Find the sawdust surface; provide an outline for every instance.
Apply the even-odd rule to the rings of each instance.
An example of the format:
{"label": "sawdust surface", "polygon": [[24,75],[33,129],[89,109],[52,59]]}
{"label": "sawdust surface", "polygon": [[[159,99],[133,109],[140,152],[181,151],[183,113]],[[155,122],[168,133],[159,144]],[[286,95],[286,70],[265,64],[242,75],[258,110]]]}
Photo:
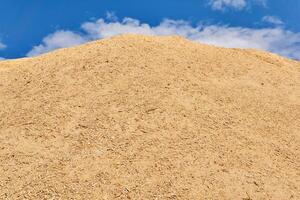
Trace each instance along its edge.
{"label": "sawdust surface", "polygon": [[255,50],[229,49],[194,43],[176,36],[165,37],[134,35],[124,35],[89,43],[76,47],[58,50],[38,57],[0,62],[0,199],[242,199],[246,200],[257,199],[300,199],[300,63],[268,53]]}

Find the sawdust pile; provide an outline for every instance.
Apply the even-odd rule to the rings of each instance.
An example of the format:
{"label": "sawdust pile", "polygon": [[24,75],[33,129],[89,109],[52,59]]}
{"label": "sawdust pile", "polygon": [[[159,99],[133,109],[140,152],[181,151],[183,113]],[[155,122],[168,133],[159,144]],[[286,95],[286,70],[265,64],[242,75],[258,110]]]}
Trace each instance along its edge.
{"label": "sawdust pile", "polygon": [[300,63],[268,53],[254,50],[228,49],[194,43],[176,36],[162,37],[134,35],[125,35],[93,42],[77,47],[59,50],[38,57],[0,62],[0,199],[188,199],[300,199]]}

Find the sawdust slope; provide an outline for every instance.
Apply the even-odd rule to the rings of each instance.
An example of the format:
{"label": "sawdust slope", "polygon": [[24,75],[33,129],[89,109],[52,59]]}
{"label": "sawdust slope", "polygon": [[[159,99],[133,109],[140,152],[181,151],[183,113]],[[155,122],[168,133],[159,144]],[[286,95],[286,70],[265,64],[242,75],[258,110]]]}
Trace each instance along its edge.
{"label": "sawdust slope", "polygon": [[253,50],[227,49],[194,43],[178,37],[162,37],[131,35],[124,35],[90,43],[72,48],[59,50],[38,57],[0,62],[0,199],[69,199],[232,199],[300,199],[300,179],[299,175],[300,151],[299,121],[300,91],[300,63],[268,53]]}

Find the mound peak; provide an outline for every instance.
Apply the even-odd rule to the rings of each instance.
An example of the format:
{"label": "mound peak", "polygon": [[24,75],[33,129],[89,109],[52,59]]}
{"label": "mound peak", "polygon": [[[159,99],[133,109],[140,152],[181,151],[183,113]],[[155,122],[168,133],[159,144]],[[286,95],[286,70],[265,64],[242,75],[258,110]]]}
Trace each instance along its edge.
{"label": "mound peak", "polygon": [[217,199],[240,199],[244,198],[261,199],[269,198],[278,199],[300,198],[299,191],[299,122],[300,111],[299,90],[300,63],[271,54],[254,50],[228,49],[195,43],[177,36],[163,36],[122,35],[111,38],[92,42],[76,47],[58,50],[38,57],[0,62],[0,195],[14,199],[20,198],[89,199],[196,199],[200,198]]}

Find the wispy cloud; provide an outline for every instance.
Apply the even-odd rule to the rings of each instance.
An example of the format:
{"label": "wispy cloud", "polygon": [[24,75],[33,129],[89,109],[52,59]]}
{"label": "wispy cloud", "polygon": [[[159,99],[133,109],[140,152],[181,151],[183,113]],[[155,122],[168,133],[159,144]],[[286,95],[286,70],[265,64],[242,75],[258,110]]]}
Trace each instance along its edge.
{"label": "wispy cloud", "polygon": [[264,7],[267,7],[267,4],[268,0],[254,0],[254,4],[255,3]]}
{"label": "wispy cloud", "polygon": [[185,20],[174,20],[166,19],[156,26],[152,26],[146,23],[141,23],[138,19],[126,18],[120,21],[108,21],[102,18],[96,21],[83,23],[81,27],[83,33],[79,34],[71,31],[58,31],[44,38],[42,44],[35,47],[26,55],[29,56],[33,56],[50,51],[57,48],[67,47],[83,43],[87,41],[109,37],[120,34],[127,33],[154,35],[179,35],[194,41],[225,47],[246,48],[253,48],[270,51],[291,58],[300,59],[300,33],[296,33],[285,29],[283,27],[263,28],[258,29],[241,27],[233,27],[218,25],[203,25],[193,26]]}
{"label": "wispy cloud", "polygon": [[3,43],[0,41],[0,50],[2,50],[6,48],[7,46]]}
{"label": "wispy cloud", "polygon": [[284,23],[279,17],[275,16],[274,16],[266,15],[268,16],[264,16],[262,19],[263,22],[272,23],[270,24],[279,25],[283,25]]}
{"label": "wispy cloud", "polygon": [[[7,46],[3,43],[0,41],[0,50],[2,50],[6,48]],[[0,61],[3,60],[5,60],[5,58],[1,57],[0,56]]]}
{"label": "wispy cloud", "polygon": [[118,17],[116,16],[115,12],[111,12],[109,11],[107,12],[106,13],[106,19],[112,21],[118,21]]}

